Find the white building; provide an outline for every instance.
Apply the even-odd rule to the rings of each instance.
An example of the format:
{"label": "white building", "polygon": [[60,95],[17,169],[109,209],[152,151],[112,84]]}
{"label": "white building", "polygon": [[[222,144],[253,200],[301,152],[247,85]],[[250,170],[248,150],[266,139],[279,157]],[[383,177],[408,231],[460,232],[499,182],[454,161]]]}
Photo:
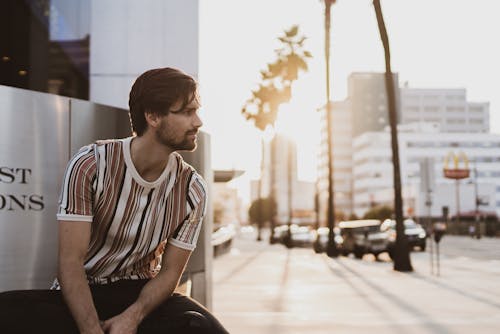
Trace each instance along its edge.
{"label": "white building", "polygon": [[[379,203],[385,203],[393,207],[392,192],[392,175],[388,186],[387,179],[379,176],[383,174],[370,169],[372,163],[386,159],[385,172],[392,171],[392,167],[389,142],[382,144],[388,134],[382,130],[388,126],[388,115],[384,73],[359,72],[350,74],[348,81],[348,97],[345,101],[333,102],[332,112],[333,122],[334,190],[335,197],[334,201],[336,211],[349,215],[353,212],[362,216],[370,206]],[[406,85],[397,89],[398,121],[403,132],[412,133],[414,137],[429,137],[429,133],[438,138],[444,138],[451,143],[454,138],[462,138],[463,133],[485,134],[489,132],[489,102],[467,102],[466,89],[432,89],[410,88]],[[320,195],[320,222],[325,225],[327,212],[328,183],[327,181],[328,165],[326,122],[323,118],[320,156],[318,160],[318,187]],[[364,144],[372,144],[369,149],[382,149],[387,155],[374,156],[367,166],[363,160],[354,160],[354,156],[364,155]],[[411,211],[415,211],[416,195],[407,195],[410,200],[406,202]],[[431,153],[440,155],[439,162],[451,149],[451,145],[443,144],[446,152]],[[374,177],[359,178],[357,172],[366,170]],[[406,147],[401,147],[403,154],[411,154]],[[449,198],[454,191],[450,189],[450,193],[440,194]],[[403,190],[415,192],[414,188],[407,187]],[[398,76],[394,73],[394,80],[397,85]],[[373,144],[366,138],[375,138]],[[359,146],[353,149],[353,142]],[[404,140],[406,135],[402,135],[400,140]],[[441,207],[435,207],[440,213]],[[435,192],[435,197],[442,197]],[[384,151],[384,146],[390,151]],[[468,186],[463,186],[464,192]],[[462,199],[466,202],[465,194]],[[445,186],[438,188],[443,190]]]}
{"label": "white building", "polygon": [[410,88],[406,87],[400,88],[401,96],[401,124],[416,123],[432,123],[439,127],[441,132],[466,132],[485,133],[489,132],[489,103],[485,102],[471,102],[467,101],[465,89],[432,89]]}
{"label": "white building", "polygon": [[[387,98],[385,80],[385,73],[369,72],[354,72],[349,75],[348,80],[348,99],[350,102],[350,107],[352,116],[352,127],[353,135],[357,136],[365,132],[374,131],[381,131],[389,124]],[[396,104],[399,112],[400,94],[398,80],[398,73],[393,73],[393,80],[395,91]]]}
{"label": "white building", "polygon": [[[459,181],[460,213],[475,210],[475,182],[477,182],[477,197],[487,204],[480,207],[481,211],[494,211],[500,216],[500,135],[481,133],[446,133],[438,132],[431,127],[416,131],[410,127],[401,127],[399,138],[401,178],[405,214],[413,213],[417,216],[427,216],[430,208],[425,205],[427,194],[425,190],[421,163],[426,158],[432,160],[430,187],[432,191],[430,195],[431,203],[430,212],[431,216],[441,216],[443,207],[447,206],[451,215],[457,212],[456,189],[456,181],[444,178],[443,173],[446,158],[452,151],[456,154],[463,152],[468,158],[471,171],[470,178]],[[390,144],[390,132],[367,132],[355,138],[353,145],[353,162],[354,206],[356,214],[363,215],[371,206],[381,204],[393,205],[393,181],[392,154]],[[477,169],[477,180],[473,170]]]}
{"label": "white building", "polygon": [[128,95],[123,93],[129,91],[136,77],[148,69],[163,67],[174,67],[179,68],[198,79],[199,61],[198,43],[199,37],[199,0],[172,1],[98,0],[91,0],[90,9],[90,100],[96,102],[128,109]]}
{"label": "white building", "polygon": [[[352,197],[352,142],[353,134],[351,106],[350,100],[332,102],[333,135],[332,138],[333,145],[334,195],[334,202],[336,213],[341,213],[348,216],[353,212]],[[319,201],[319,220],[321,225],[326,225],[327,215],[328,187],[328,153],[327,146],[326,115],[323,110],[321,125],[322,124],[320,152],[318,159],[318,179]]]}
{"label": "white building", "polygon": [[[262,185],[261,194],[263,197],[274,196],[277,206],[277,223],[288,223],[290,206],[291,204],[292,217],[293,221],[308,222],[312,222],[314,213],[315,184],[310,182],[303,182],[298,180],[297,175],[297,155],[295,143],[289,138],[278,133],[270,142],[265,144],[264,149],[264,165],[262,177]],[[251,195],[252,201],[258,198],[259,181],[253,181],[251,185]],[[274,150],[274,155],[271,154],[271,146]],[[289,201],[289,195],[291,192],[291,203]]]}

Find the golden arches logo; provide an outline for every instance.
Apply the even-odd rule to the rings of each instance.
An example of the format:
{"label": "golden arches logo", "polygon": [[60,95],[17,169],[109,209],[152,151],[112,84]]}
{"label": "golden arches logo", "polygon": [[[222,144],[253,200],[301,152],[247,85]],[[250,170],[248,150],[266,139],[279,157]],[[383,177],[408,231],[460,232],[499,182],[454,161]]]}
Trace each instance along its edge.
{"label": "golden arches logo", "polygon": [[[444,167],[443,169],[445,177],[455,179],[461,179],[469,177],[470,170],[468,164],[469,166],[469,161],[466,155],[461,151],[456,154],[453,152],[449,152],[445,158],[444,163]],[[453,167],[449,167],[450,160],[454,161],[453,162]],[[460,166],[462,161],[463,166]]]}
{"label": "golden arches logo", "polygon": [[[452,151],[450,152],[449,152],[445,158],[444,163],[444,168],[446,169],[450,169],[449,166],[449,161],[452,160],[453,162],[453,167],[452,169],[469,169],[468,166],[469,162],[468,158],[465,154],[465,153],[461,151],[457,154],[456,154]],[[460,161],[462,161],[465,167],[461,168],[459,167]]]}

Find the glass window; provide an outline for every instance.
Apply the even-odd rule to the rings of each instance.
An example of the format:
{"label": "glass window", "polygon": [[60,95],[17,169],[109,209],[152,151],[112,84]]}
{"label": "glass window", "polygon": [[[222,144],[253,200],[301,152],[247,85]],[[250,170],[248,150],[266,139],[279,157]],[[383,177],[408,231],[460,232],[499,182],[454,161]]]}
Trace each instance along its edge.
{"label": "glass window", "polygon": [[0,84],[15,87],[62,95],[84,99],[88,99],[89,94],[90,14],[90,0],[2,0],[0,4],[0,30],[1,37]]}

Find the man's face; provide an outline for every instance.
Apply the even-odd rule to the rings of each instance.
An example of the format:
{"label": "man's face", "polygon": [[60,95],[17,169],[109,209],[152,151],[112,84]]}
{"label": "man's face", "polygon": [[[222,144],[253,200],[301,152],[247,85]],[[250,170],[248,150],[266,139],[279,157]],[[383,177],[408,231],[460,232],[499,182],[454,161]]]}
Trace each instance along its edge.
{"label": "man's face", "polygon": [[155,134],[158,141],[175,151],[182,150],[193,151],[196,147],[196,143],[198,130],[203,124],[198,114],[198,110],[200,106],[197,99],[193,99],[185,108],[180,110],[183,101],[179,101],[173,105],[167,116],[162,116],[160,125],[156,130]]}

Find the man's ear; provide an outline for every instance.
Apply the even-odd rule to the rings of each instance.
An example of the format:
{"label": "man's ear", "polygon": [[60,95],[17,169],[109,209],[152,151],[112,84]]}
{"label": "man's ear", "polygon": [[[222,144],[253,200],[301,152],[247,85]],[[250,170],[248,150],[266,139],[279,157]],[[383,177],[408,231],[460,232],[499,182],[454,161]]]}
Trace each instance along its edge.
{"label": "man's ear", "polygon": [[144,113],[146,121],[149,127],[153,128],[157,128],[159,126],[161,119],[159,114],[146,110],[145,115]]}

